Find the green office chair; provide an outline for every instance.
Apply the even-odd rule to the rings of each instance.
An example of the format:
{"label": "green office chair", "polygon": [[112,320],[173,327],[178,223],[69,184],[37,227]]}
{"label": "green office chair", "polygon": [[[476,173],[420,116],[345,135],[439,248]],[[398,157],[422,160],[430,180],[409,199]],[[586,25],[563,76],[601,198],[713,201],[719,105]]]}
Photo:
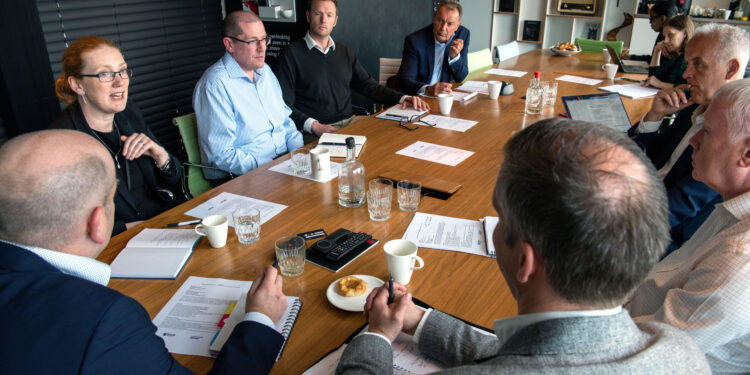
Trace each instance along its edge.
{"label": "green office chair", "polygon": [[186,199],[191,199],[211,189],[212,185],[204,176],[202,172],[202,168],[214,169],[219,170],[218,168],[202,165],[197,133],[197,124],[196,117],[194,113],[180,116],[173,118],[173,124],[178,127],[180,134],[184,151],[188,161],[182,163],[182,189]]}
{"label": "green office chair", "polygon": [[619,56],[622,52],[624,41],[606,41],[594,40],[582,38],[576,38],[575,43],[580,47],[582,52],[586,52],[601,53],[607,46],[611,46]]}
{"label": "green office chair", "polygon": [[471,73],[485,67],[491,66],[493,63],[492,54],[489,48],[485,48],[485,49],[478,51],[468,53],[467,58],[467,62],[468,72]]}

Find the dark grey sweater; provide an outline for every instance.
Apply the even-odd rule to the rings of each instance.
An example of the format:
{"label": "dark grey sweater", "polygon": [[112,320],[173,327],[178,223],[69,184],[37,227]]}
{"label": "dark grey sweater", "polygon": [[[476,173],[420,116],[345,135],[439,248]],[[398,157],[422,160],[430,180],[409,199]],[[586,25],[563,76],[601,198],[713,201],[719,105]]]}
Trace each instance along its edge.
{"label": "dark grey sweater", "polygon": [[341,43],[336,43],[334,48],[325,55],[315,48],[309,50],[303,38],[288,45],[277,61],[275,72],[281,87],[285,102],[293,110],[292,117],[298,129],[302,129],[305,121],[311,117],[324,124],[328,124],[348,118],[352,115],[351,102],[351,89],[376,102],[388,105],[397,104],[403,94],[380,85],[362,66],[353,52]]}

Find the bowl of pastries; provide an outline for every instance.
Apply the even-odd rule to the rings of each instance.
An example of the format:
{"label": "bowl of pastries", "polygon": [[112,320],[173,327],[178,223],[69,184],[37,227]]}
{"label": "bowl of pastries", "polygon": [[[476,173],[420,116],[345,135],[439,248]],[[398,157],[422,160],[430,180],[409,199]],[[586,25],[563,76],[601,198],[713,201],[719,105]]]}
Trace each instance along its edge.
{"label": "bowl of pastries", "polygon": [[576,54],[580,52],[580,48],[576,45],[568,42],[563,42],[565,43],[560,43],[550,49],[555,55],[564,56],[571,56]]}

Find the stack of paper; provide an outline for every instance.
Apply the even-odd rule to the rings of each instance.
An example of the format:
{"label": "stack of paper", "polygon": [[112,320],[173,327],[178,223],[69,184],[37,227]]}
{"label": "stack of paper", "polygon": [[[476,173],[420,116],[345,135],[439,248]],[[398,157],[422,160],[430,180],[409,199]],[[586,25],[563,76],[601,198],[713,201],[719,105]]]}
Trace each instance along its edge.
{"label": "stack of paper", "polygon": [[660,90],[650,87],[644,87],[639,83],[632,83],[634,84],[615,85],[599,87],[600,90],[617,93],[621,95],[629,97],[635,99],[653,96]]}

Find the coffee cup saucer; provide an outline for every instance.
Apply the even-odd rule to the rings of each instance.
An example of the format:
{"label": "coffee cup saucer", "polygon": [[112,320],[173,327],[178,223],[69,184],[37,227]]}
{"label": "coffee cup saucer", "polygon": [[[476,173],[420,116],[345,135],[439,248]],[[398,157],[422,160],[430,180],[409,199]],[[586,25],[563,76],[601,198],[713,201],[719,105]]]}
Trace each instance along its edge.
{"label": "coffee cup saucer", "polygon": [[364,294],[359,296],[351,297],[342,296],[338,291],[338,283],[343,277],[336,280],[329,285],[326,292],[326,296],[329,302],[336,307],[345,311],[360,312],[364,311],[364,307],[367,297],[372,291],[374,289],[384,284],[383,281],[373,276],[365,275],[351,275],[364,280],[367,284],[367,288]]}

